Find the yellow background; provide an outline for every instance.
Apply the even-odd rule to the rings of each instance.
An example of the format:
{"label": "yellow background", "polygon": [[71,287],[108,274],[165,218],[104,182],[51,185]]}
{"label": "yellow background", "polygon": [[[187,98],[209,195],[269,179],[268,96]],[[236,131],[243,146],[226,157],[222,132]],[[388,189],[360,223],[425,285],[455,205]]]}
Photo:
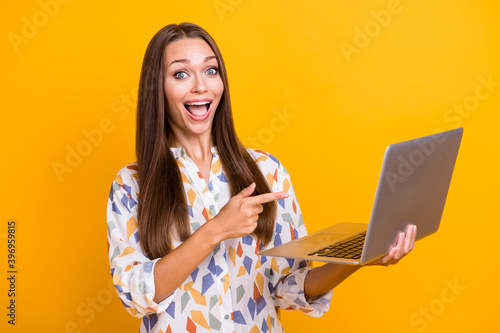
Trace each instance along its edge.
{"label": "yellow background", "polygon": [[[116,295],[109,292],[110,277],[106,246],[106,205],[111,182],[119,168],[134,160],[135,106],[138,78],[145,47],[155,32],[168,23],[190,21],[205,27],[218,43],[227,63],[237,132],[244,143],[255,142],[279,158],[291,174],[308,229],[313,232],[336,221],[368,222],[385,146],[389,144],[461,126],[465,131],[439,233],[417,243],[414,252],[394,267],[363,268],[335,290],[330,311],[319,320],[294,312],[282,313],[286,332],[487,332],[498,331],[499,270],[497,265],[499,224],[498,131],[500,99],[500,26],[498,1],[452,1],[410,0],[392,1],[276,1],[254,0],[166,1],[126,1],[32,0],[0,2],[1,131],[0,294],[0,330],[11,332],[138,332],[139,320],[128,315]],[[17,326],[7,325],[7,222],[11,219],[17,220]],[[477,88],[484,95],[489,91],[480,82],[489,78],[497,85],[470,111],[459,113],[453,110],[454,104],[473,103]],[[67,165],[68,149],[79,149],[87,154]],[[94,133],[104,125],[90,147],[85,132]],[[276,112],[290,115],[286,122],[278,123]],[[63,174],[54,172],[54,163],[67,166]],[[453,293],[448,284],[463,286]],[[432,317],[424,317],[420,311],[428,311]],[[26,26],[37,23],[31,31]]]}

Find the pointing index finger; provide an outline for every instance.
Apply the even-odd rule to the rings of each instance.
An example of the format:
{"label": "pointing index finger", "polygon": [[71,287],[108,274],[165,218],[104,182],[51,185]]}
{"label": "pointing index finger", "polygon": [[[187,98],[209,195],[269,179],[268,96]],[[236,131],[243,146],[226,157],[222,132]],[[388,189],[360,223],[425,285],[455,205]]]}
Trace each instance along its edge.
{"label": "pointing index finger", "polygon": [[260,204],[270,202],[276,200],[282,199],[288,197],[288,193],[284,192],[274,192],[270,193],[267,193],[255,196],[249,197],[247,201],[251,204]]}

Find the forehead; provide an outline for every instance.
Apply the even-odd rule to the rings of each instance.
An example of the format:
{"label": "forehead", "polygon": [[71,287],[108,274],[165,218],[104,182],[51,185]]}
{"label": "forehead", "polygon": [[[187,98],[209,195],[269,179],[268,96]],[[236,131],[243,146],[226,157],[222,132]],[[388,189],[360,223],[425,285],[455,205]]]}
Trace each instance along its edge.
{"label": "forehead", "polygon": [[184,39],[177,40],[171,43],[166,47],[165,54],[167,65],[172,61],[182,59],[188,60],[193,63],[199,62],[203,62],[206,57],[213,56],[215,55],[210,47],[207,42],[200,38],[182,38]]}

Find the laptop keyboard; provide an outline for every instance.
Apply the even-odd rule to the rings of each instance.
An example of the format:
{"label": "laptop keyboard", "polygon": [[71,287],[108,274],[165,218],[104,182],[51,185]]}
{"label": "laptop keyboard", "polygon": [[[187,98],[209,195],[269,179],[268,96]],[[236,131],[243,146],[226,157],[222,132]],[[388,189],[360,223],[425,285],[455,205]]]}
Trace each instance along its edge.
{"label": "laptop keyboard", "polygon": [[307,254],[310,255],[316,255],[326,257],[330,257],[348,259],[360,259],[365,239],[366,233],[365,231],[357,236],[342,242],[337,242],[328,246],[322,248],[314,252]]}

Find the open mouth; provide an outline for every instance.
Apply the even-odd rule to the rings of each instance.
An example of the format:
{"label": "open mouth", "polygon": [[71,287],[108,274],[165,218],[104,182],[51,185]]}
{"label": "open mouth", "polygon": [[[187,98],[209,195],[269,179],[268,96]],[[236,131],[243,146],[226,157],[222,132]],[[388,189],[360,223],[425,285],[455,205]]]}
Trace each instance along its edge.
{"label": "open mouth", "polygon": [[185,104],[184,105],[185,109],[187,110],[189,114],[198,120],[198,118],[203,118],[207,115],[210,108],[211,103],[208,101],[202,101],[198,102],[192,102]]}

